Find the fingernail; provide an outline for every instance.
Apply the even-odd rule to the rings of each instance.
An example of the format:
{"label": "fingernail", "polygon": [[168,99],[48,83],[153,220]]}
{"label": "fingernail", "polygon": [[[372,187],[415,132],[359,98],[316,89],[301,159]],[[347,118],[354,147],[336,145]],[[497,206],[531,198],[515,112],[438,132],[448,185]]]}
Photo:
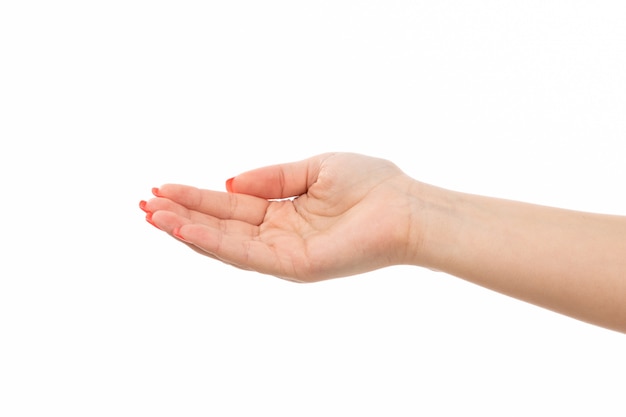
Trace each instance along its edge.
{"label": "fingernail", "polygon": [[233,184],[234,177],[229,179],[225,181],[227,182],[225,183],[227,191],[232,193],[233,191],[234,193],[233,188],[232,184]]}
{"label": "fingernail", "polygon": [[176,228],[175,228],[172,233],[175,237],[183,241],[187,241],[186,240],[181,234],[180,231],[180,227]]}
{"label": "fingernail", "polygon": [[158,229],[161,230],[153,221],[152,218],[152,213],[148,212],[145,219],[146,219],[146,221]]}
{"label": "fingernail", "polygon": [[159,188],[155,187],[153,187],[152,190],[153,195],[157,197],[160,197],[159,192]]}
{"label": "fingernail", "polygon": [[139,205],[140,209],[147,213],[149,213],[149,212],[146,208],[147,202],[143,200],[139,202]]}

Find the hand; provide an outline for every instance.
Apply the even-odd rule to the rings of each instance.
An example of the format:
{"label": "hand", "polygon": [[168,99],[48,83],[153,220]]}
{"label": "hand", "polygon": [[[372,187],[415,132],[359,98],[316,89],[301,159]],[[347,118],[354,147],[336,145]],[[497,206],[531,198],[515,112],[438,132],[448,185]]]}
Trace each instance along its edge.
{"label": "hand", "polygon": [[141,204],[149,221],[162,230],[183,241],[198,252],[232,265],[299,282],[310,282],[356,274],[396,264],[406,263],[416,249],[412,235],[410,190],[416,183],[390,161],[347,153],[333,153],[320,155],[302,161],[257,169],[243,173],[227,182],[228,193],[199,189],[189,186],[169,184],[153,190],[157,197]]}
{"label": "hand", "polygon": [[396,264],[418,265],[445,272],[490,289],[582,320],[626,333],[625,283],[626,259],[626,217],[574,211],[451,191],[421,183],[409,177],[389,161],[348,153],[321,154],[299,162],[267,167],[249,171],[227,181],[227,193],[169,184],[153,191],[157,197],[140,203],[148,221],[203,254],[236,266],[299,282],[309,282],[357,274]]}

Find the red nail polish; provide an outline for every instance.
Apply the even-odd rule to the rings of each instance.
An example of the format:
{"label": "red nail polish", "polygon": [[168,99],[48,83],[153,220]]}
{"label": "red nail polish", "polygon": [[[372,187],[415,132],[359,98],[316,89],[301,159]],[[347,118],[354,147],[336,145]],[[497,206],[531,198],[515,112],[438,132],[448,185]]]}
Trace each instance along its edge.
{"label": "red nail polish", "polygon": [[146,209],[147,202],[143,200],[139,202],[139,205],[140,209],[147,213],[151,213]]}
{"label": "red nail polish", "polygon": [[228,179],[225,184],[226,186],[227,191],[233,193],[233,188],[232,184],[233,184],[234,177]]}
{"label": "red nail polish", "polygon": [[183,241],[187,241],[186,240],[180,233],[180,227],[176,228],[175,228],[172,233],[175,237]]}
{"label": "red nail polish", "polygon": [[152,213],[148,212],[146,216],[146,221],[158,229],[161,230],[153,221],[152,218]]}
{"label": "red nail polish", "polygon": [[157,197],[160,197],[159,192],[159,188],[155,187],[153,187],[152,190],[153,195]]}

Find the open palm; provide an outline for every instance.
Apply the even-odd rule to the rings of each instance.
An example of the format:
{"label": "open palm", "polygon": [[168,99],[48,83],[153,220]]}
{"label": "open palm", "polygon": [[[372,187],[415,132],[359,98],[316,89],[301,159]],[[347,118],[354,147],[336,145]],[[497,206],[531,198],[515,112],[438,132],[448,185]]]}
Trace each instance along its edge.
{"label": "open palm", "polygon": [[227,183],[228,193],[194,188],[183,185],[167,184],[154,191],[157,197],[142,203],[142,207],[148,214],[148,220],[161,229],[183,241],[199,252],[235,266],[300,282],[309,282],[355,274],[403,262],[406,255],[411,211],[407,197],[408,190],[414,182],[389,161],[348,153],[321,154],[302,161],[256,169],[239,175]]}

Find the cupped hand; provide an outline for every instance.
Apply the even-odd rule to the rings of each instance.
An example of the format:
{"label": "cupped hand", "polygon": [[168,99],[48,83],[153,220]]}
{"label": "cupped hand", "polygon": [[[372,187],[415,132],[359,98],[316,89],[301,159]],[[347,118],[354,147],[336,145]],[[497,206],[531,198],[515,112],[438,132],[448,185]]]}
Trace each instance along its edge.
{"label": "cupped hand", "polygon": [[356,274],[391,265],[405,263],[410,256],[409,252],[416,250],[411,223],[412,214],[410,191],[415,182],[390,161],[349,153],[328,153],[297,162],[264,167],[243,173],[227,181],[228,192],[205,190],[183,185],[167,184],[153,191],[156,197],[141,203],[149,221],[160,229],[182,241],[198,252],[238,267],[299,282],[310,282]]}

